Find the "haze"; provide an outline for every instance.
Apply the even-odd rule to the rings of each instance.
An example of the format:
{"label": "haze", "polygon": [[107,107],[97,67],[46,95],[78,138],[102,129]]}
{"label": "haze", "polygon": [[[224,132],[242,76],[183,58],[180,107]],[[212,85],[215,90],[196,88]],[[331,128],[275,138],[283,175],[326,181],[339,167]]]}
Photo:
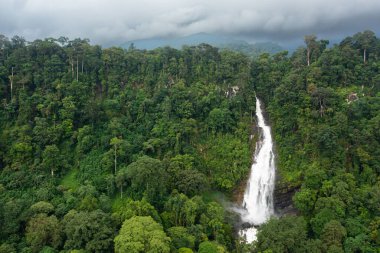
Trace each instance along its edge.
{"label": "haze", "polygon": [[284,44],[302,40],[304,35],[313,33],[321,37],[334,40],[366,29],[370,29],[378,33],[380,20],[380,0],[322,0],[316,1],[294,0],[252,0],[248,1],[240,0],[229,1],[211,0],[206,1],[194,0],[159,0],[155,1],[141,0],[137,1],[109,0],[48,0],[0,0],[1,5],[0,14],[0,33],[10,37],[14,35],[24,36],[28,41],[40,38],[66,36],[70,38],[88,38],[94,43],[105,45],[119,45],[125,41],[158,37],[162,38],[184,36],[201,32],[221,34],[247,40],[251,42],[262,41],[272,41]]}

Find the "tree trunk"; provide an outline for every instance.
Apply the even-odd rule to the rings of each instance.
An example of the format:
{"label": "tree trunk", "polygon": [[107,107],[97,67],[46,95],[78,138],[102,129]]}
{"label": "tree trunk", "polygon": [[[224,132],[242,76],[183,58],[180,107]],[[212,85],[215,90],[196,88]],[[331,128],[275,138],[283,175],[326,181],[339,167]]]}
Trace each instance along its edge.
{"label": "tree trunk", "polygon": [[307,65],[310,66],[310,50],[308,47],[307,52]]}
{"label": "tree trunk", "polygon": [[323,104],[324,104],[322,101],[322,99],[319,99],[320,111],[320,116],[323,117],[324,113],[324,108]]}
{"label": "tree trunk", "polygon": [[365,64],[366,62],[366,50],[364,47],[363,58]]}
{"label": "tree trunk", "polygon": [[117,168],[117,160],[116,147],[116,143],[114,146],[114,172],[116,176]]}
{"label": "tree trunk", "polygon": [[71,67],[72,79],[74,78],[74,65],[73,58],[71,58],[70,63],[71,63]]}
{"label": "tree trunk", "polygon": [[13,83],[14,71],[14,67],[12,67],[11,80],[10,81],[11,95],[11,99],[12,101],[13,93]]}
{"label": "tree trunk", "polygon": [[76,63],[77,67],[76,65],[77,68],[76,79],[78,83],[79,68],[78,70],[78,55],[77,57],[77,62]]}

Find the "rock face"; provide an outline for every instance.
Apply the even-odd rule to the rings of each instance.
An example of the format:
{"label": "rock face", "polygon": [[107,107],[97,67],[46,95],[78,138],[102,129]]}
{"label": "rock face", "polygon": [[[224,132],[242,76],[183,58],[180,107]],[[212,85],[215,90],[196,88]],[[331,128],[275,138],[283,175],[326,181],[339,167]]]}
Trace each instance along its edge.
{"label": "rock face", "polygon": [[292,199],[293,195],[298,191],[299,187],[292,186],[283,182],[280,177],[277,173],[276,178],[276,184],[274,192],[274,203],[275,213],[280,216],[287,215],[296,215],[298,214],[298,210],[294,207]]}
{"label": "rock face", "polygon": [[[295,193],[299,190],[300,186],[293,186],[288,183],[284,182],[281,177],[280,173],[277,168],[275,179],[275,186],[273,196],[274,211],[276,215],[280,216],[287,215],[295,215],[299,214],[298,210],[294,207],[292,199]],[[269,116],[265,110],[263,113],[266,121],[271,125]],[[274,147],[274,152],[276,153],[276,147]],[[277,144],[274,142],[274,146]]]}

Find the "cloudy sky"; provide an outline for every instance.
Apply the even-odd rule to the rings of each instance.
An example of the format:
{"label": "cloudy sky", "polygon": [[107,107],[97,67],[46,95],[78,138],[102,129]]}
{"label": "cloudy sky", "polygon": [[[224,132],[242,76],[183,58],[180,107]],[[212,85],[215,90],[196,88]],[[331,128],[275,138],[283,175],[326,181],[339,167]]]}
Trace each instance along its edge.
{"label": "cloudy sky", "polygon": [[251,42],[260,41],[276,41],[284,44],[301,40],[305,34],[316,34],[320,37],[332,40],[367,29],[371,29],[379,35],[380,29],[380,0],[228,0],[96,0],[0,0],[0,33],[10,37],[14,35],[20,35],[31,41],[38,38],[66,36],[70,38],[89,38],[91,42],[106,45],[118,45],[126,41],[156,37],[162,38],[188,35],[201,32],[221,34],[245,39]]}

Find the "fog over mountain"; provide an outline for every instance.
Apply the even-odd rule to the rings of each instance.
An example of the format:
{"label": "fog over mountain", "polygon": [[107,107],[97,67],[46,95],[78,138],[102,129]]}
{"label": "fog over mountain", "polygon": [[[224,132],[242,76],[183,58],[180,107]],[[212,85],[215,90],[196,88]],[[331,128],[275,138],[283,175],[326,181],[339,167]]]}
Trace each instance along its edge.
{"label": "fog over mountain", "polygon": [[380,20],[380,0],[327,0],[313,1],[291,0],[284,1],[276,0],[261,1],[257,0],[239,0],[231,1],[211,0],[207,1],[193,0],[178,1],[172,0],[142,1],[102,0],[52,0],[48,1],[40,0],[1,0],[0,19],[0,33],[10,36],[19,35],[31,40],[38,38],[66,36],[73,38],[77,37],[90,38],[93,43],[99,43],[105,46],[114,45],[119,45],[127,41],[154,38],[169,38],[186,36],[203,32],[230,36],[252,42],[273,41],[288,45],[302,42],[303,35],[313,33],[325,38],[333,40],[367,29],[371,29],[378,33]]}
{"label": "fog over mountain", "polygon": [[199,33],[188,36],[172,38],[155,38],[129,41],[125,43],[121,44],[121,47],[127,49],[133,46],[134,48],[151,50],[156,48],[168,46],[173,48],[180,49],[184,46],[195,46],[204,43],[223,49],[228,49],[238,51],[246,54],[252,57],[256,57],[265,52],[273,54],[284,50],[285,49],[275,43],[269,42],[254,43],[252,44],[242,40],[235,39],[231,36],[226,36],[211,34],[203,33]]}

